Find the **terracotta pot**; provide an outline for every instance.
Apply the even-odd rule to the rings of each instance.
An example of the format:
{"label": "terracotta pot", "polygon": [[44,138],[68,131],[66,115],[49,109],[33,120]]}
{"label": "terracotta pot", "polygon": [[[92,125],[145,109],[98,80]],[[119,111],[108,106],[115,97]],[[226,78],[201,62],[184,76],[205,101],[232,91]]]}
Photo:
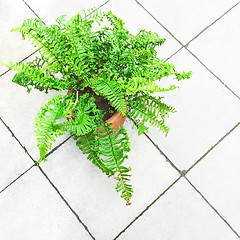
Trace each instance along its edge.
{"label": "terracotta pot", "polygon": [[[124,123],[126,119],[126,116],[121,115],[117,110],[110,118],[105,121],[108,123],[112,123],[110,127],[110,128],[114,129],[114,132],[112,134],[116,133],[119,129]],[[66,93],[69,94],[70,94],[74,92],[70,90]],[[98,128],[96,129],[100,132],[104,132]],[[72,111],[72,116],[73,118],[74,114]],[[102,137],[100,134],[99,137]]]}

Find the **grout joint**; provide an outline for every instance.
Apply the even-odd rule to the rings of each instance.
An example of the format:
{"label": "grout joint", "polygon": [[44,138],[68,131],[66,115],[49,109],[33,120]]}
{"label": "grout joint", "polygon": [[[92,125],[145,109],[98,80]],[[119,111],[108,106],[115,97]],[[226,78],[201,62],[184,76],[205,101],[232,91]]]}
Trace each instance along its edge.
{"label": "grout joint", "polygon": [[185,177],[185,176],[187,172],[186,170],[183,170],[179,172],[181,176],[181,177]]}

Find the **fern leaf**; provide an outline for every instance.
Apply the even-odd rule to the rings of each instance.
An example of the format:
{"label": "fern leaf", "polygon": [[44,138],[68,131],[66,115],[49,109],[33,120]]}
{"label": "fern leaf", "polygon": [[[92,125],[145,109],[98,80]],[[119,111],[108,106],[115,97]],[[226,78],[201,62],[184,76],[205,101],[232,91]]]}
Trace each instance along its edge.
{"label": "fern leaf", "polygon": [[179,87],[172,85],[168,88],[160,88],[157,84],[152,81],[154,80],[146,80],[145,78],[139,77],[132,77],[130,80],[129,78],[127,83],[125,83],[122,79],[121,82],[122,84],[120,85],[122,89],[125,89],[126,93],[126,94],[131,95],[135,94],[137,92],[145,92],[153,94],[153,93],[157,92],[161,92],[170,91],[175,89]]}
{"label": "fern leaf", "polygon": [[[129,109],[128,113],[130,117],[134,119],[137,123],[141,123],[148,122],[153,126],[155,126],[159,128],[159,129],[163,131],[163,133],[168,134],[169,130],[169,127],[164,124],[164,118],[163,120],[159,120],[158,117],[158,113],[157,113],[154,111],[152,111],[152,106],[154,106],[154,104],[160,104],[156,107],[161,107],[161,103],[153,102],[153,104],[149,109],[147,103],[143,102],[146,100],[140,98],[139,96],[131,99],[129,97],[128,102]],[[164,114],[168,111],[165,107]],[[166,106],[164,105],[163,105],[164,107]],[[160,111],[160,110],[161,109],[157,110]],[[157,109],[159,108],[154,108]]]}
{"label": "fern leaf", "polygon": [[96,81],[95,86],[96,91],[101,95],[102,95],[107,99],[108,99],[110,104],[124,116],[126,113],[127,109],[127,105],[125,100],[117,82],[113,81],[110,80],[110,76],[107,78],[103,73],[103,77]]}
{"label": "fern leaf", "polygon": [[36,129],[35,131],[37,138],[37,145],[39,149],[40,155],[39,163],[43,160],[46,161],[45,155],[47,151],[51,149],[52,144],[56,139],[59,136],[63,135],[66,131],[62,129],[58,127],[57,128],[56,120],[57,120],[63,117],[69,117],[71,114],[71,107],[73,104],[71,100],[67,97],[63,98],[62,97],[61,95],[56,95],[56,96],[50,99],[46,105],[42,106],[41,111],[37,116],[35,119],[35,125]]}
{"label": "fern leaf", "polygon": [[12,81],[20,85],[20,86],[27,87],[27,91],[30,92],[31,88],[29,87],[31,86],[41,91],[45,91],[47,93],[49,89],[59,90],[63,90],[68,88],[69,85],[70,84],[61,79],[56,79],[54,75],[50,72],[48,71],[44,71],[42,68],[43,64],[40,63],[38,58],[36,58],[36,60],[25,64],[21,63],[15,63],[9,62],[8,64],[4,64],[11,69],[12,69],[18,72],[17,73],[14,77]]}
{"label": "fern leaf", "polygon": [[118,181],[116,188],[117,192],[121,191],[121,197],[127,201],[128,205],[133,191],[131,186],[129,183],[131,175],[129,173],[130,169],[122,165],[124,161],[127,157],[126,152],[130,151],[129,142],[129,138],[125,130],[122,126],[116,134],[112,135],[113,129],[109,128],[110,124],[106,124],[102,124],[99,128],[103,131],[101,134],[102,136],[100,140],[100,153],[103,157],[103,161],[106,167],[111,170],[114,174],[116,173],[115,179]]}
{"label": "fern leaf", "polygon": [[69,47],[67,44],[67,39],[65,35],[61,31],[58,26],[54,25],[50,27],[45,26],[41,20],[36,18],[37,19],[30,19],[24,20],[22,26],[12,29],[12,31],[17,31],[21,33],[23,38],[28,37],[41,54],[44,58],[49,64],[46,70],[51,70],[54,68],[56,72],[62,70],[62,74],[66,72],[66,58]]}
{"label": "fern leaf", "polygon": [[98,132],[96,137],[93,132],[91,132],[87,134],[82,136],[78,136],[74,135],[74,139],[76,140],[76,144],[83,153],[88,155],[87,159],[89,160],[101,170],[107,174],[108,175],[113,175],[113,172],[105,166],[105,165],[100,155],[100,151],[99,148],[100,144],[98,136]]}
{"label": "fern leaf", "polygon": [[96,115],[97,117],[99,113],[100,115],[100,110],[96,109],[96,105],[94,102],[94,98],[89,99],[89,95],[90,94],[86,93],[85,94],[79,97],[76,107],[74,107],[74,118],[68,120],[68,121],[58,124],[59,127],[71,132],[75,135],[78,136],[82,135],[87,134],[93,129],[97,128],[96,119]]}
{"label": "fern leaf", "polygon": [[161,117],[163,121],[167,115],[168,118],[170,112],[173,113],[177,112],[176,111],[175,108],[162,102],[161,97],[154,97],[150,95],[146,94],[140,94],[136,97],[141,99],[145,106],[145,109],[147,106],[147,109],[153,113],[153,114],[158,116],[159,114]]}

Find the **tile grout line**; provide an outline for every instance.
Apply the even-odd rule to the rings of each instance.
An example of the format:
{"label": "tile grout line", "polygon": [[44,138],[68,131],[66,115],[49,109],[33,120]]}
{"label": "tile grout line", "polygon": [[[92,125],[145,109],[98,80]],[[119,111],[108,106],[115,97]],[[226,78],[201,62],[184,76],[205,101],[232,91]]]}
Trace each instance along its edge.
{"label": "tile grout line", "polygon": [[121,235],[136,221],[144,214],[147,210],[161,198],[165,193],[179,181],[182,177],[183,176],[179,176],[170,186],[166,189],[151,203],[136,217],[116,236],[113,240],[115,240],[121,236],[119,235]]}
{"label": "tile grout line", "polygon": [[[199,59],[196,55],[187,48],[187,44],[185,45],[172,34],[169,30],[154,17],[140,2],[137,1],[139,0],[134,0],[154,19],[154,20],[176,40],[176,41],[183,47],[176,51],[178,52],[183,48],[185,48],[200,64],[204,67],[216,78],[217,78],[220,83],[226,88],[236,97],[240,100],[240,97],[226,84],[214,73]],[[237,4],[233,6],[233,8],[239,4],[240,2],[237,3]],[[169,58],[176,54],[175,52],[173,55],[169,57]],[[229,11],[231,10],[230,8]]]}
{"label": "tile grout line", "polygon": [[34,164],[22,173],[15,179],[6,186],[0,191],[0,194],[3,192],[14,183],[24,175],[35,166],[37,165],[35,164]]}
{"label": "tile grout line", "polygon": [[[37,18],[41,19],[39,16],[31,7],[25,0],[22,0],[27,7],[32,11]],[[102,7],[109,2],[111,1],[109,0],[108,0],[102,4],[98,7],[96,8],[98,9]],[[46,24],[44,24],[46,23],[42,20],[42,23],[43,21],[44,25],[48,25]]]}
{"label": "tile grout line", "polygon": [[[205,31],[219,20],[231,10],[239,4],[240,2],[238,2],[226,12],[208,26],[186,44],[184,45],[177,39],[176,39],[174,35],[169,31],[154,17],[140,4],[139,5],[143,7],[143,9],[149,13],[169,34],[182,45],[182,47],[164,61],[165,62],[175,55],[176,54],[183,48],[184,48],[194,57],[213,75],[230,91],[239,99],[240,99],[240,97],[230,88],[218,77],[194,54],[187,48],[189,44]],[[194,189],[204,200],[217,214],[227,225],[234,233],[239,239],[240,237],[239,235],[233,228],[221,215],[209,202],[204,196],[188,179],[185,175],[196,165],[212,150],[220,143],[236,128],[240,125],[240,122],[236,125],[228,132],[212,147],[197,161],[186,171],[185,170],[181,171],[176,168],[174,164],[170,164],[180,173],[181,173],[181,177],[184,176],[184,177]],[[144,135],[147,136],[147,137],[164,156],[165,156],[167,160],[168,158],[158,147],[147,134]],[[123,231],[119,233],[119,234],[115,239],[121,235],[133,222],[131,222]],[[138,219],[138,217],[137,217],[134,221]],[[138,1],[136,0],[135,1],[138,3]],[[169,162],[171,162],[170,159]]]}
{"label": "tile grout line", "polygon": [[[39,16],[30,6],[25,0],[22,0],[27,7],[32,11],[37,18],[41,19]],[[45,24],[43,25],[47,25],[43,22],[45,21],[41,21]]]}
{"label": "tile grout line", "polygon": [[167,162],[170,163],[171,166],[182,176],[184,174],[183,171],[182,171],[175,166],[175,165],[167,156],[159,147],[155,142],[154,144],[154,142],[145,132],[144,134],[147,138],[154,146],[160,153],[162,155],[165,157]]}
{"label": "tile grout line", "polygon": [[[5,126],[9,130],[12,135],[29,156],[31,159],[35,164],[33,165],[7,186],[3,189],[0,193],[7,189],[7,188],[15,182],[20,178],[34,166],[38,166],[38,167],[41,172],[45,177],[53,188],[54,188],[57,193],[61,198],[67,206],[70,209],[77,219],[85,229],[91,237],[94,240],[96,240],[95,239],[89,230],[87,226],[83,223],[78,215],[73,209],[60,192],[57,188],[52,182],[47,175],[37,163],[31,156],[26,149],[21,143],[17,137],[14,134],[10,128],[2,119],[0,116],[0,119]],[[60,144],[46,154],[46,157],[53,153],[55,151],[62,145],[72,137],[72,135],[70,136]],[[40,19],[40,18],[28,4],[23,0],[22,0],[33,13]],[[37,50],[31,54],[20,61],[21,62],[25,60],[37,52]],[[109,0],[107,1],[98,7],[99,8],[100,8],[109,2],[111,0]],[[0,75],[0,77],[4,75],[11,70],[9,68],[7,71]],[[46,25],[44,22],[43,23]]]}
{"label": "tile grout line", "polygon": [[[240,1],[238,2],[224,13],[219,17],[215,20],[209,25],[206,27],[201,31],[194,37],[184,45],[186,49],[188,47],[190,43],[196,39],[204,32],[213,25],[227,14],[240,3]],[[182,49],[184,48],[183,46],[180,48],[174,53],[166,59],[163,61],[165,62],[167,61],[175,55]]]}
{"label": "tile grout line", "polygon": [[[11,134],[14,139],[15,137],[15,139],[25,152],[30,158],[34,163],[35,164],[39,163],[35,160],[33,158],[27,150],[25,146],[23,146],[19,139],[18,139],[8,125],[4,122],[2,118],[0,116],[0,120],[8,130]],[[57,150],[60,147],[64,144],[71,138],[72,138],[72,135],[69,136],[69,137],[55,147],[44,156],[47,157]]]}
{"label": "tile grout line", "polygon": [[[44,175],[57,192],[60,196],[62,199],[70,209],[80,222],[85,228],[93,239],[95,239],[91,234],[88,229],[80,219],[76,212],[75,212],[64,198],[59,191],[55,186],[50,180],[43,170],[38,166],[40,170]],[[182,176],[182,175],[157,198],[139,215],[121,232],[119,234],[115,239],[116,239],[134,222],[142,215],[143,215],[145,211],[146,211],[163,195],[164,195],[166,191],[176,183]],[[182,172],[168,159],[168,158],[158,147],[151,139],[148,135],[145,135],[153,144],[160,152],[160,153],[166,157],[166,158],[175,169],[180,173]],[[69,138],[56,147],[56,149],[52,149],[54,150],[45,155],[49,155],[56,150],[63,144],[73,136],[70,136]],[[36,164],[34,164],[26,171],[22,174],[10,184],[10,185],[23,175],[28,171],[34,166],[36,166]],[[239,238],[239,236],[223,218],[218,214],[229,226],[235,233]],[[16,139],[25,151],[26,151],[25,147],[22,146],[19,140],[15,137]],[[28,6],[24,0],[23,1],[34,13],[37,17],[39,16]],[[10,129],[6,124],[4,124],[12,134],[13,135],[14,135]],[[108,0],[108,1],[101,5],[100,7],[101,7],[110,1],[111,0]],[[35,53],[37,52],[35,52],[33,53],[24,59],[22,61],[26,59]],[[7,72],[3,73],[0,77],[9,71],[9,69]],[[204,196],[202,196],[200,192],[199,192],[201,196],[205,199]],[[202,32],[206,30],[208,27],[207,28],[206,27]],[[4,123],[2,119],[0,117],[0,120]],[[193,40],[195,39],[191,39],[189,43]],[[219,143],[218,141],[218,143],[214,145],[214,147]],[[182,48],[177,51],[179,51],[183,48],[182,46]],[[204,155],[202,158],[203,158],[206,156]],[[4,190],[0,191],[0,192],[1,193]],[[187,48],[186,49],[191,53]],[[212,208],[217,212],[213,207]],[[175,38],[174,36],[175,40],[178,40]],[[198,37],[197,35],[195,38]],[[191,169],[187,170],[190,171]],[[200,32],[199,36],[201,34]],[[222,138],[221,142],[223,140]],[[188,45],[187,43],[186,46]],[[226,137],[225,135],[224,138]],[[32,160],[35,162],[33,159]]]}
{"label": "tile grout line", "polygon": [[216,208],[213,207],[213,206],[204,196],[192,183],[185,175],[184,177],[191,186],[203,199],[207,204],[208,205],[212,208],[215,212],[227,225],[234,233],[240,240],[240,235],[238,234],[236,230],[234,230],[232,226],[228,223],[226,219],[224,219],[222,215],[218,212]]}
{"label": "tile grout line", "polygon": [[[35,50],[35,51],[26,57],[24,58],[20,61],[17,63],[21,63],[33,55],[39,51],[37,50]],[[29,5],[24,1],[26,0],[22,0],[31,11],[40,19],[40,18],[30,6],[31,5]],[[10,71],[12,70],[10,69],[9,69],[4,72],[0,74],[0,78],[1,77]],[[107,0],[107,1],[98,7],[99,8],[103,7],[104,5],[111,1],[112,0]],[[43,23],[46,25],[44,22]]]}
{"label": "tile grout line", "polygon": [[219,144],[229,135],[240,125],[240,122],[239,122],[230,130],[216,142],[213,146],[198,159],[193,165],[189,167],[189,169],[185,171],[185,175],[201,161],[217,146]]}
{"label": "tile grout line", "polygon": [[[172,187],[180,178],[184,177],[190,184],[195,190],[205,201],[217,214],[228,226],[234,233],[236,235],[240,238],[239,234],[234,230],[231,226],[218,212],[207,200],[201,192],[190,182],[186,176],[187,173],[196,165],[212,150],[219,144],[229,135],[240,125],[240,122],[237,124],[221,138],[217,142],[213,147],[212,147],[197,161],[187,170],[188,171],[184,170],[180,171],[170,160],[153,141],[148,135],[144,133],[144,134],[152,143],[158,150],[168,161],[175,169],[176,170],[181,174],[179,178],[170,186],[168,188],[164,193]],[[140,216],[144,214],[144,212],[148,210],[163,194],[161,194],[158,198],[153,201],[150,205],[146,207],[146,209],[131,222],[114,238],[114,240],[116,239],[130,227]],[[134,125],[138,126],[137,125],[135,122],[135,121],[128,117],[129,119],[133,121]]]}
{"label": "tile grout line", "polygon": [[58,145],[55,147],[44,156],[47,157],[57,150],[57,149],[67,142],[71,137],[72,139],[72,135],[70,135],[70,136]]}
{"label": "tile grout line", "polygon": [[73,209],[58,189],[49,178],[45,172],[44,172],[40,166],[38,166],[39,169],[48,181],[50,184],[54,189],[63,201],[71,211],[84,228],[86,230],[93,240],[95,240],[94,236],[91,233],[88,228],[82,221],[79,216]]}
{"label": "tile grout line", "polygon": [[[77,214],[72,208],[69,203],[68,203],[60,192],[57,188],[51,181],[47,175],[42,169],[39,165],[37,161],[36,162],[28,152],[24,146],[23,146],[19,140],[14,134],[10,128],[2,119],[0,116],[0,120],[9,131],[12,135],[12,137],[14,137],[20,145],[25,151],[34,163],[31,167],[24,172],[17,178],[4,188],[0,193],[1,193],[5,190],[15,182],[19,179],[26,173],[35,166],[39,166],[38,167],[42,174],[43,174],[50,184],[61,198],[67,206],[72,212],[75,216],[92,238],[94,240],[96,240],[95,239],[88,229],[86,225],[82,222],[80,218]],[[71,138],[73,136],[69,136],[67,139],[57,146],[50,152],[45,155],[48,156],[58,149],[58,148]]]}
{"label": "tile grout line", "polygon": [[197,38],[204,32],[213,25],[217,22],[227,14],[238,5],[239,5],[240,1],[238,2],[234,5],[221,15],[209,25],[206,27],[201,31],[194,37],[188,42],[187,43],[185,46],[188,47],[188,46],[191,42]]}
{"label": "tile grout line", "polygon": [[[54,188],[57,193],[61,198],[67,206],[75,216],[79,222],[85,229],[91,237],[94,240],[95,240],[94,236],[91,233],[88,228],[82,221],[78,215],[73,209],[60,192],[57,188],[49,178],[45,172],[42,169],[39,165],[37,165],[42,174],[43,174],[53,188]],[[51,154],[72,137],[72,134],[71,136],[66,139],[66,140],[56,147],[53,150],[46,154],[46,156],[49,156]],[[36,16],[40,19],[40,18],[30,6],[23,0],[22,0]],[[109,2],[111,0],[109,0],[107,1],[98,7],[98,9],[100,8]],[[33,52],[36,53],[37,51]],[[46,25],[44,22],[43,23]]]}
{"label": "tile grout line", "polygon": [[[33,52],[18,62],[19,63],[21,63],[33,55],[37,52],[37,50]],[[10,69],[9,69],[4,72],[0,74],[0,78],[1,77],[6,74],[10,71],[12,70]]]}
{"label": "tile grout line", "polygon": [[[30,158],[34,163],[30,168],[23,173],[21,175],[8,185],[2,190],[1,189],[0,193],[5,190],[17,180],[22,176],[34,166],[37,166],[38,162],[33,159],[33,158],[27,150],[25,146],[24,147],[18,138],[17,138],[8,125],[4,122],[2,118],[0,116],[0,120],[8,130],[11,134],[12,136],[18,143],[24,151]],[[47,157],[57,150],[60,147],[69,140],[72,136],[72,135],[70,136],[58,145],[55,147],[49,152],[45,155]]]}
{"label": "tile grout line", "polygon": [[217,78],[220,83],[227,89],[236,97],[240,100],[240,97],[226,84],[214,73],[199,59],[196,55],[187,48],[185,49],[197,60],[198,60],[200,64],[204,67],[216,78]]}
{"label": "tile grout line", "polygon": [[21,147],[30,158],[35,164],[36,162],[31,155],[30,155],[25,146],[23,146],[19,139],[18,139],[7,124],[3,121],[1,117],[0,116],[0,120],[8,130],[11,134],[14,139],[15,137],[15,139]]}
{"label": "tile grout line", "polygon": [[[184,175],[185,174],[185,170],[183,173],[179,168],[178,169],[175,165],[167,156],[159,147],[145,132],[144,134],[146,137],[154,146],[160,153],[162,155],[166,158],[166,160],[180,175]],[[127,116],[129,120],[131,120],[138,129],[138,126],[136,122],[131,118],[128,116]]]}
{"label": "tile grout line", "polygon": [[144,10],[159,24],[164,30],[168,32],[168,34],[169,34],[183,47],[185,47],[183,43],[174,36],[168,29],[155,18],[138,0],[135,0],[138,5],[141,5],[139,6],[143,8],[143,10]]}

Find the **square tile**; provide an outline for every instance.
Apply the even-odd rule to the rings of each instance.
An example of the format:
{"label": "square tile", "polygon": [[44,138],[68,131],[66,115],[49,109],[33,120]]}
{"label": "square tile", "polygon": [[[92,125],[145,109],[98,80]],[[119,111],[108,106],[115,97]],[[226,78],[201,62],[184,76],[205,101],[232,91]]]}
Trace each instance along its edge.
{"label": "square tile", "polygon": [[150,1],[146,0],[137,0],[159,21],[179,40],[184,44],[185,44],[224,13],[235,4],[239,1],[235,0],[231,0],[227,1],[220,0],[197,0],[193,1],[189,0],[180,0],[176,1],[172,0],[164,1],[154,0]]}
{"label": "square tile", "polygon": [[[34,132],[35,128],[35,124],[34,120],[37,115],[40,111],[40,107],[48,102],[49,99],[59,93],[59,92],[51,90],[48,94],[32,89],[31,93],[27,93],[26,89],[22,87],[17,84],[12,82],[12,79],[15,73],[11,71],[1,77],[0,78],[0,116],[6,123],[10,128],[19,140],[26,148],[32,157],[37,161],[39,158],[39,152],[37,147],[36,136]],[[56,142],[53,145],[53,147],[65,140],[69,135],[69,133],[58,138]]]}
{"label": "square tile", "polygon": [[30,167],[34,164],[33,163],[29,156],[27,155],[23,149],[19,144],[15,138],[13,138],[11,134],[1,121],[0,122],[0,143],[1,155],[0,176],[0,191],[3,189],[20,175]]}
{"label": "square tile", "polygon": [[28,240],[36,239],[35,240],[45,239],[58,240],[67,240],[92,239],[85,229],[78,221],[71,211],[37,168],[33,168],[21,178],[2,193],[0,195],[0,225],[1,239],[17,240],[21,239]]}
{"label": "square tile", "polygon": [[139,240],[152,239],[156,239],[167,240],[171,239],[184,240],[189,239],[200,240],[207,239],[230,240],[237,240],[238,238],[232,231],[205,202],[200,196],[189,184],[185,179],[182,178],[173,186],[156,202],[138,219],[117,239],[122,240],[128,240],[135,239]]}
{"label": "square tile", "polygon": [[131,146],[131,151],[124,165],[132,167],[132,178],[131,182],[133,186],[133,190],[132,205],[126,207],[125,202],[115,190],[116,180],[112,178],[109,178],[90,162],[86,158],[75,146],[75,141],[72,139],[66,143],[57,151],[50,156],[48,162],[41,164],[41,166],[70,204],[89,228],[90,232],[100,240],[111,240],[128,224],[148,205],[173,182],[179,177],[179,175],[149,141],[144,135],[137,137],[137,130],[132,128],[131,123],[127,121],[125,126],[130,136]]}
{"label": "square tile", "polygon": [[179,72],[184,71],[192,71],[193,73],[190,79],[178,82],[167,78],[160,81],[159,85],[164,87],[168,85],[175,84],[180,87],[175,90],[159,94],[164,97],[163,101],[175,107],[177,112],[173,114],[166,120],[166,125],[170,126],[170,131],[167,137],[159,133],[155,128],[151,127],[148,134],[159,147],[178,168],[187,170],[193,164],[224,135],[237,124],[240,118],[240,101],[227,89],[186,50],[183,49],[173,57],[169,61],[174,63],[176,68]]}
{"label": "square tile", "polygon": [[240,234],[239,214],[240,210],[240,163],[239,161],[240,157],[239,143],[240,141],[240,125],[236,128],[204,158],[186,175],[190,180],[208,200],[218,211],[229,224]]}
{"label": "square tile", "polygon": [[240,34],[239,30],[240,26],[240,21],[239,17],[240,11],[240,4],[234,8],[226,15],[218,21],[205,32],[202,34],[189,45],[189,49],[210,69],[227,85],[240,97],[240,74],[238,70],[240,64],[239,55],[240,49],[239,40]]}
{"label": "square tile", "polygon": [[[6,63],[10,61],[14,61],[18,62],[29,55],[36,50],[33,47],[28,40],[22,40],[21,34],[17,32],[11,32],[11,28],[12,29],[21,25],[24,19],[30,18],[35,16],[29,8],[25,5],[23,1],[19,0],[13,0],[9,1],[1,1],[0,4],[1,13],[0,16],[0,30],[1,28],[0,35],[0,61]],[[0,75],[9,69],[4,66],[0,64]]]}

